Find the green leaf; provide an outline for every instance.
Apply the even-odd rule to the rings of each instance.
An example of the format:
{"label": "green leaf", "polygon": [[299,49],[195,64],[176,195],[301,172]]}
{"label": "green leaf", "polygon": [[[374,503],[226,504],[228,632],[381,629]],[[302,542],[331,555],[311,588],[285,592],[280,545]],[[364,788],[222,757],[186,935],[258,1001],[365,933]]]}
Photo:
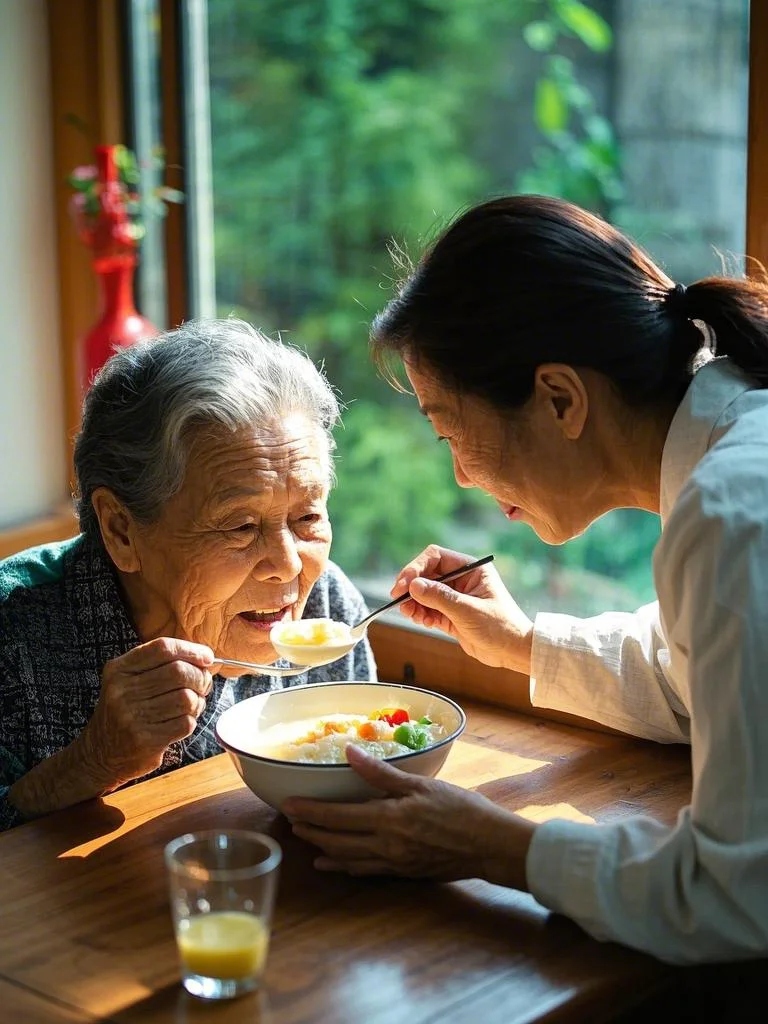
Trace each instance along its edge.
{"label": "green leaf", "polygon": [[114,146],[113,160],[116,166],[122,170],[127,169],[132,164],[132,155],[128,149],[123,144],[118,144]]}
{"label": "green leaf", "polygon": [[140,183],[140,173],[135,155],[133,152],[123,145],[119,145],[115,147],[115,164],[122,180],[125,184],[132,185]]}
{"label": "green leaf", "polygon": [[92,193],[90,194],[86,194],[84,209],[85,213],[91,216],[98,216],[101,212],[101,207],[99,199],[97,195]]}
{"label": "green leaf", "polygon": [[156,193],[160,198],[166,202],[181,204],[185,201],[185,194],[179,190],[164,186],[158,188]]}
{"label": "green leaf", "polygon": [[547,52],[551,50],[557,38],[557,30],[554,24],[550,22],[540,21],[533,21],[524,26],[522,33],[525,41],[530,48],[538,52]]}
{"label": "green leaf", "polygon": [[550,78],[542,78],[537,82],[535,97],[535,110],[536,122],[541,131],[547,134],[552,134],[562,131],[566,128],[568,120],[568,106],[564,96],[558,84]]}
{"label": "green leaf", "polygon": [[546,62],[547,72],[557,80],[563,82],[575,80],[573,61],[561,54],[553,54],[547,58]]}
{"label": "green leaf", "polygon": [[584,124],[584,128],[587,135],[592,141],[600,145],[608,147],[614,144],[614,135],[612,127],[610,123],[604,116],[593,114],[585,119]]}
{"label": "green leaf", "polygon": [[87,138],[93,140],[95,136],[93,129],[79,115],[69,112],[64,115],[65,122],[73,127]]}
{"label": "green leaf", "polygon": [[70,175],[67,180],[71,188],[77,192],[89,192],[94,187],[96,179],[94,178],[82,178],[72,175]]}
{"label": "green leaf", "polygon": [[612,32],[610,26],[596,11],[577,0],[566,0],[557,4],[557,12],[563,23],[590,49],[597,52],[604,52],[611,48],[612,40]]}

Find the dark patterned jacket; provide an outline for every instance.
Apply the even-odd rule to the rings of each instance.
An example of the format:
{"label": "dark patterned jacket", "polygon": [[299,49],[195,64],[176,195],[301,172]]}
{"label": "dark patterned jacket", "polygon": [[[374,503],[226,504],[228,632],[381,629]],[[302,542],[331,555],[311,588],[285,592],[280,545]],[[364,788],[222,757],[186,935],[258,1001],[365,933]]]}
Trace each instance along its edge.
{"label": "dark patterned jacket", "polygon": [[[82,535],[71,540],[30,549],[0,562],[0,831],[23,821],[7,799],[8,788],[35,765],[64,748],[78,736],[94,712],[99,694],[102,669],[107,661],[127,652],[140,642],[120,594],[112,564],[100,541]],[[237,700],[286,686],[345,679],[376,680],[376,668],[368,640],[363,640],[345,658],[294,677],[242,676],[236,681],[214,675],[212,691],[193,735],[169,746],[155,775],[221,752],[212,730],[217,717]],[[368,612],[360,592],[334,563],[330,562],[310,593],[304,613],[306,617],[328,617],[353,624]]]}

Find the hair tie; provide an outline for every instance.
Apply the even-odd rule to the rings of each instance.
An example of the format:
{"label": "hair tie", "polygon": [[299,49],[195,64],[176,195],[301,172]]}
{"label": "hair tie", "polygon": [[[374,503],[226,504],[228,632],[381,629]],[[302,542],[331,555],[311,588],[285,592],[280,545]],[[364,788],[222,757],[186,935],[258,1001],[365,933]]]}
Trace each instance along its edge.
{"label": "hair tie", "polygon": [[687,288],[684,284],[676,283],[667,292],[664,301],[666,307],[669,312],[674,315],[680,315],[689,318],[688,308],[688,303],[686,298]]}

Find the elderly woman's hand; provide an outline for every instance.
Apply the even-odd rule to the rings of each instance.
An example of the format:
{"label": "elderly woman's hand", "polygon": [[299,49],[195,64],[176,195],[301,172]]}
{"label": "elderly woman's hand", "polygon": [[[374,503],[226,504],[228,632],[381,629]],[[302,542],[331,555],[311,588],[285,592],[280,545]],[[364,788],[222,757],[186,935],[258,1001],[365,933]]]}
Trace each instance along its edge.
{"label": "elderly woman's hand", "polygon": [[512,598],[493,565],[487,565],[447,583],[436,583],[422,577],[437,577],[473,560],[473,556],[431,545],[403,568],[392,590],[392,597],[398,597],[408,589],[414,599],[403,603],[400,610],[417,624],[439,629],[456,638],[465,652],[488,666],[508,668],[530,675],[530,668],[533,624]]}
{"label": "elderly woman's hand", "polygon": [[99,701],[81,739],[91,772],[105,779],[108,789],[145,775],[161,765],[164,752],[171,742],[185,738],[194,731],[212,684],[213,652],[206,646],[177,639],[159,638],[138,646],[104,665]]}
{"label": "elderly woman's hand", "polygon": [[393,874],[409,877],[429,877],[444,881],[475,877],[526,890],[525,861],[534,826],[481,796],[441,781],[410,775],[368,755],[351,745],[346,752],[351,766],[369,783],[387,797],[354,804],[322,802],[291,797],[281,809],[293,821],[293,833],[320,848],[324,854],[315,861],[317,869],[361,875]]}

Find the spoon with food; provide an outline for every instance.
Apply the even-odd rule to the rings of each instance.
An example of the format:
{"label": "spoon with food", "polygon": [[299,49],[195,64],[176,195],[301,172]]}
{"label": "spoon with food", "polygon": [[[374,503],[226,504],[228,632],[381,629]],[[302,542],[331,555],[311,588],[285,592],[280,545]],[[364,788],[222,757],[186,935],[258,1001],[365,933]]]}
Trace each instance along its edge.
{"label": "spoon with food", "polygon": [[[297,665],[314,667],[332,662],[344,656],[363,638],[370,623],[384,612],[409,599],[411,595],[407,592],[375,610],[357,623],[351,626],[346,623],[326,618],[313,618],[275,623],[270,632],[270,640],[277,653]],[[488,555],[482,558],[455,569],[443,575],[434,578],[432,582],[444,582],[456,578],[492,561],[494,556]]]}

